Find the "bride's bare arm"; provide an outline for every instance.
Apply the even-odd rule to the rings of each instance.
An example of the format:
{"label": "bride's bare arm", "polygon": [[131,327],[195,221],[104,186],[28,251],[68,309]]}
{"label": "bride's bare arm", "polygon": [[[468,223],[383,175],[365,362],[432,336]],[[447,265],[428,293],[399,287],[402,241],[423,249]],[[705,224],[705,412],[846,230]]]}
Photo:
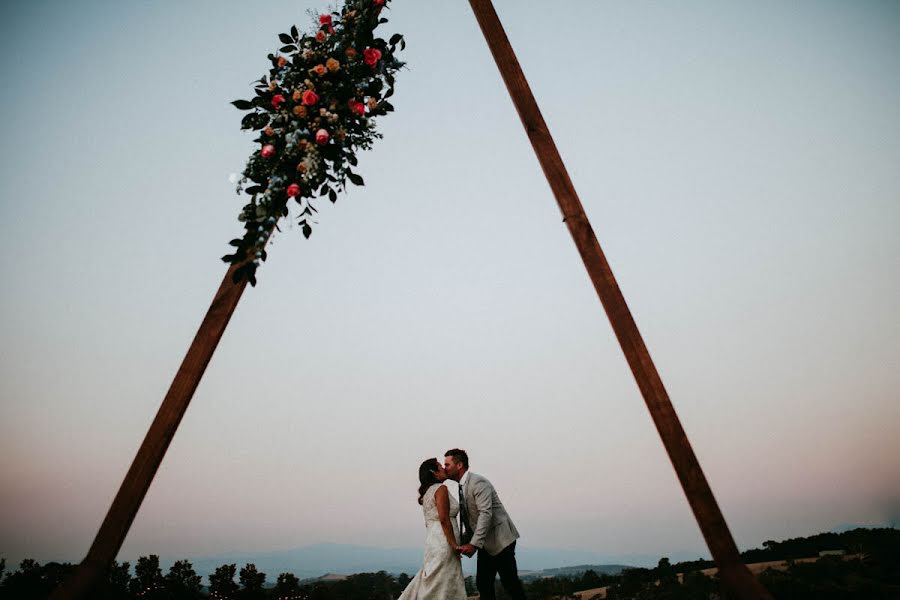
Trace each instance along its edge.
{"label": "bride's bare arm", "polygon": [[436,490],[435,497],[439,520],[448,543],[456,551],[457,544],[449,514],[450,510],[449,492],[446,486],[441,486]]}

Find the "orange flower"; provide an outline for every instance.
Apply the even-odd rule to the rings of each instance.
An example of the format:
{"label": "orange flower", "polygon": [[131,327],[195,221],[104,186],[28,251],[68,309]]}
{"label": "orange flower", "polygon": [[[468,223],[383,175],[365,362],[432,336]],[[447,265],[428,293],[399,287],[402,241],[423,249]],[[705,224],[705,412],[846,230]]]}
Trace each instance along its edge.
{"label": "orange flower", "polygon": [[327,37],[327,36],[325,32],[321,30],[318,30],[316,34],[315,38],[317,42],[321,43],[325,41]]}
{"label": "orange flower", "polygon": [[357,53],[356,49],[352,47],[348,47],[345,51],[345,55],[346,55],[348,59],[352,60],[356,57]]}
{"label": "orange flower", "polygon": [[293,101],[296,102],[300,102],[302,97],[301,91],[298,89],[293,92],[292,97]]}
{"label": "orange flower", "polygon": [[299,118],[305,118],[307,115],[307,111],[306,107],[302,105],[298,105],[293,108],[293,114]]}
{"label": "orange flower", "polygon": [[317,65],[311,69],[316,75],[321,76],[325,75],[327,73],[327,69],[324,64],[319,64]]}
{"label": "orange flower", "polygon": [[338,71],[340,68],[340,62],[333,58],[329,58],[326,62],[326,66],[329,71],[334,72]]}
{"label": "orange flower", "polygon": [[277,65],[280,67],[286,66],[288,62],[286,58],[282,56],[279,56],[277,60]]}
{"label": "orange flower", "polygon": [[264,129],[264,133],[268,136],[273,136],[274,134],[275,133],[273,128],[269,126],[268,126]]}

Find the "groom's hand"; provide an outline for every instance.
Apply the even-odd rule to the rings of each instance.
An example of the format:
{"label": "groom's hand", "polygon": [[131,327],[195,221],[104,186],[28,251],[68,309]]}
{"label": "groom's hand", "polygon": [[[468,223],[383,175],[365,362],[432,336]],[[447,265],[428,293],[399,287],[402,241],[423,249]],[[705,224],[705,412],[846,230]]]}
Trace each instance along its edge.
{"label": "groom's hand", "polygon": [[476,552],[477,548],[471,544],[465,544],[459,547],[460,552],[468,557],[472,557]]}

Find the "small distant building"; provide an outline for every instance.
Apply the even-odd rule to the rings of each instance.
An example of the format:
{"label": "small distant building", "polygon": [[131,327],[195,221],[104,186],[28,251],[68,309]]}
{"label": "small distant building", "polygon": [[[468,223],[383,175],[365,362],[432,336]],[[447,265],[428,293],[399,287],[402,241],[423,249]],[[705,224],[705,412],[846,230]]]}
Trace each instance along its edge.
{"label": "small distant building", "polygon": [[830,556],[844,556],[847,552],[844,550],[824,550],[819,552],[819,557]]}

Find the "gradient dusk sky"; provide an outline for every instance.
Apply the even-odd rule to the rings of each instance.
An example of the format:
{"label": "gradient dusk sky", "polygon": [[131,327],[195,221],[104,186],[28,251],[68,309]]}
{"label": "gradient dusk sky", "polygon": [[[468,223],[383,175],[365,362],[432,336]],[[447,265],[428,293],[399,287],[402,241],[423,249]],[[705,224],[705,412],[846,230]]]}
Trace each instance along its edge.
{"label": "gradient dusk sky", "polygon": [[[120,557],[276,550],[326,541],[401,548],[421,545],[421,512],[415,501],[418,463],[455,445],[469,449],[473,469],[491,478],[529,547],[588,549],[613,556],[709,553],[466,1],[394,0],[384,33],[405,33],[407,43],[392,114],[379,123],[385,138],[359,161],[367,185],[321,207],[319,223],[309,241],[287,223],[275,239],[257,287],[246,291],[126,541]],[[740,547],[857,524],[897,524],[900,512],[900,3],[892,1],[631,2],[495,2],[579,194]],[[4,2],[2,9],[2,152],[0,430],[0,553],[11,567],[23,558],[78,561],[87,549],[226,269],[219,260],[241,228],[230,173],[239,172],[254,146],[230,100],[249,96],[282,32],[326,7],[311,0],[150,2]]]}

